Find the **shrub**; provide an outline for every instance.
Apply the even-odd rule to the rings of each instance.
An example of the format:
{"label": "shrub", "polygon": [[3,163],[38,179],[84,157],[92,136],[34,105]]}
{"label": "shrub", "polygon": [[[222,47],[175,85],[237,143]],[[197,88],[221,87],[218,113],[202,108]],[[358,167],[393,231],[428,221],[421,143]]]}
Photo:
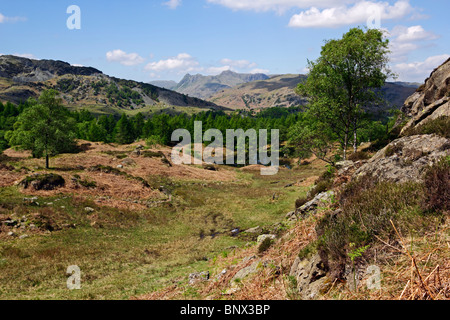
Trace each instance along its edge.
{"label": "shrub", "polygon": [[316,195],[330,190],[333,186],[333,182],[335,174],[335,170],[334,168],[330,168],[325,172],[316,180],[315,185],[309,192],[307,197],[308,201],[313,199]]}
{"label": "shrub", "polygon": [[351,154],[348,158],[348,160],[354,161],[354,162],[362,160],[366,160],[370,159],[370,154],[367,152],[362,151],[358,151],[358,152]]}
{"label": "shrub", "polygon": [[450,210],[450,158],[448,157],[442,159],[435,165],[431,167],[426,171],[424,179],[425,189],[425,200],[423,204],[423,209],[427,211],[433,211],[442,212]]}
{"label": "shrub", "polygon": [[260,254],[266,251],[271,247],[274,242],[272,239],[268,238],[265,238],[261,243],[258,248],[258,253]]}
{"label": "shrub", "polygon": [[386,157],[390,157],[394,155],[395,154],[399,154],[403,149],[404,145],[401,143],[396,143],[388,146],[385,151],[385,155]]}
{"label": "shrub", "polygon": [[140,154],[144,157],[147,158],[160,158],[164,157],[164,154],[160,151],[156,152],[152,151],[144,151]]}
{"label": "shrub", "polygon": [[[400,184],[388,182],[374,182],[369,176],[350,183],[339,196],[340,198],[342,213],[330,213],[320,220],[316,228],[319,239],[318,248],[321,255],[328,257],[330,261],[329,265],[335,278],[344,277],[345,266],[348,261],[349,244],[353,243],[355,247],[363,247],[373,244],[376,240],[376,236],[385,239],[395,239],[396,236],[391,224],[391,219],[402,233],[410,233],[416,231],[422,232],[431,226],[433,219],[429,219],[423,213],[421,206],[425,196],[423,185],[416,183],[406,183]],[[366,259],[373,252],[369,249],[365,254]]]}
{"label": "shrub", "polygon": [[450,138],[450,117],[446,116],[441,116],[441,117],[428,121],[421,125],[415,126],[417,127],[408,128],[404,133],[405,136],[419,135],[424,134],[435,134],[446,138]]}
{"label": "shrub", "polygon": [[302,197],[298,199],[297,199],[295,203],[295,209],[297,209],[301,207],[308,202],[308,198],[306,197]]}

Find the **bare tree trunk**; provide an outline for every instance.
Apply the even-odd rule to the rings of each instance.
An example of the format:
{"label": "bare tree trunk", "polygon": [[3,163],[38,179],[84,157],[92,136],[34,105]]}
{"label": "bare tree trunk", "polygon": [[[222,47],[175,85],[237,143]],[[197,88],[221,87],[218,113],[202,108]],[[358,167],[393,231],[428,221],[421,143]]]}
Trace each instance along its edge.
{"label": "bare tree trunk", "polygon": [[357,151],[357,131],[358,130],[354,129],[354,135],[353,150],[354,148],[353,152],[356,153]]}
{"label": "bare tree trunk", "polygon": [[347,133],[346,131],[344,140],[343,155],[343,160],[346,161],[347,159],[347,155],[348,139],[348,131]]}
{"label": "bare tree trunk", "polygon": [[49,169],[49,157],[47,153],[46,156],[46,169]]}

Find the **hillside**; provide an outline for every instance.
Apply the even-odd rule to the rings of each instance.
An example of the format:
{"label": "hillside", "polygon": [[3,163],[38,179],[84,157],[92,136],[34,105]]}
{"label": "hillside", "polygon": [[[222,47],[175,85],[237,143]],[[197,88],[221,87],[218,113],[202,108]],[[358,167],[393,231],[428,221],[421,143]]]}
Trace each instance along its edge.
{"label": "hillside", "polygon": [[191,96],[206,99],[212,96],[218,91],[233,87],[240,84],[260,80],[268,79],[269,77],[263,74],[242,74],[231,71],[225,71],[216,76],[192,75],[188,74],[172,89],[178,92]]}
{"label": "hillside", "polygon": [[[304,98],[299,96],[294,91],[298,84],[307,77],[303,75],[278,75],[265,80],[251,82],[239,85],[230,89],[225,89],[221,91],[209,98],[210,101],[218,105],[232,109],[258,109],[272,107],[287,107],[303,105],[308,101]],[[407,97],[413,93],[419,85],[407,83],[388,83],[381,89],[383,97],[390,103],[386,106],[382,106],[382,110],[386,110],[394,106],[398,107],[402,105]],[[378,108],[369,108],[373,112],[378,112]]]}
{"label": "hillside", "polygon": [[78,109],[84,108],[98,114],[118,114],[124,112],[131,113],[140,111],[144,113],[160,109],[191,108],[212,109],[219,110],[224,109],[212,103],[148,84],[111,77],[94,68],[76,67],[62,61],[42,60],[34,60],[12,56],[0,56],[0,101],[7,101],[18,103],[31,97],[36,99],[44,89],[55,89],[61,92],[64,102],[69,108]]}
{"label": "hillside", "polygon": [[[391,140],[381,146],[377,143],[370,143],[360,146],[359,152],[349,160],[336,163],[336,170],[324,172],[313,184],[306,196],[300,192],[293,211],[286,212],[285,221],[262,227],[256,225],[238,236],[253,241],[245,246],[209,260],[209,263],[188,276],[189,285],[175,284],[158,291],[139,296],[142,300],[177,299],[193,295],[195,299],[259,300],[450,300],[450,227],[449,223],[450,203],[450,146],[448,88],[450,75],[449,60],[434,71],[421,88],[407,100],[403,108],[405,118],[410,120],[401,134],[391,132]],[[310,159],[291,173],[293,178],[312,164]],[[289,184],[285,189],[299,184]]]}
{"label": "hillside", "polygon": [[304,75],[279,75],[268,79],[241,84],[230,89],[224,89],[209,98],[209,100],[219,105],[234,109],[256,109],[272,107],[289,107],[293,106],[304,105],[307,101],[303,98],[297,95],[294,91],[298,84],[306,78]]}

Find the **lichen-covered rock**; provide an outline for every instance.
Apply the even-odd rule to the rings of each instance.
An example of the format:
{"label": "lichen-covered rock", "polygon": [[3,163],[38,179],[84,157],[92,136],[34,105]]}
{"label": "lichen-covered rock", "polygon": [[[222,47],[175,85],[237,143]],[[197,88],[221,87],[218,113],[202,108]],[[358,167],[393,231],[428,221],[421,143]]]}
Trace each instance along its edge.
{"label": "lichen-covered rock", "polygon": [[315,214],[319,208],[324,207],[331,203],[333,198],[335,194],[334,191],[329,191],[318,194],[312,200],[308,202],[299,208],[294,212],[289,213],[286,217],[290,220],[298,219],[300,218],[304,218],[309,214]]}
{"label": "lichen-covered rock", "polygon": [[442,116],[450,116],[450,58],[448,60],[432,72],[430,76],[420,88],[405,101],[402,111],[410,120],[402,130],[403,133],[408,129],[427,122]]}
{"label": "lichen-covered rock", "polygon": [[418,135],[416,136],[404,137],[396,140],[381,150],[371,159],[364,165],[355,172],[354,177],[370,176],[381,181],[401,182],[407,182],[409,181],[418,182],[422,181],[424,169],[436,162],[442,157],[450,154],[450,140],[436,135]]}
{"label": "lichen-covered rock", "polygon": [[199,282],[207,281],[210,279],[210,275],[209,271],[205,271],[207,272],[191,273],[189,276],[189,284],[191,285],[195,284]]}
{"label": "lichen-covered rock", "polygon": [[327,273],[327,267],[322,261],[319,254],[317,254],[308,259],[300,259],[298,256],[291,267],[290,275],[296,279],[298,292],[304,300],[313,300],[318,298],[325,293],[331,284],[331,281]]}
{"label": "lichen-covered rock", "polygon": [[54,190],[64,186],[65,182],[64,178],[59,175],[55,174],[36,174],[28,176],[18,184],[25,189],[31,188],[37,191],[42,190]]}

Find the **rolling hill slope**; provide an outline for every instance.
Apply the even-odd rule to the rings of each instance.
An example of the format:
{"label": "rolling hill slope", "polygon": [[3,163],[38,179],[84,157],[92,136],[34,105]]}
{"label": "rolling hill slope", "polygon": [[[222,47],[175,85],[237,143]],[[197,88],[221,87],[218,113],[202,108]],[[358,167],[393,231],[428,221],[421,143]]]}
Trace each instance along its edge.
{"label": "rolling hill slope", "polygon": [[[274,76],[269,79],[244,83],[229,89],[224,89],[208,99],[213,103],[231,109],[260,109],[272,107],[290,107],[294,106],[305,105],[307,101],[304,97],[299,96],[295,93],[295,89],[299,83],[306,79],[305,75],[286,74]],[[393,83],[389,82],[381,89],[381,93],[388,102],[386,106],[380,106],[382,111],[395,107],[400,108],[407,97],[414,93],[419,85],[408,83]],[[375,112],[379,111],[377,107],[370,110]]]}
{"label": "rolling hill slope", "polygon": [[85,108],[95,113],[101,114],[105,113],[116,114],[125,112],[130,113],[141,111],[146,112],[156,109],[194,108],[222,110],[223,108],[212,103],[149,84],[107,76],[97,69],[84,67],[76,67],[62,61],[44,60],[35,60],[13,56],[0,56],[0,101],[7,101],[18,103],[29,98],[37,98],[44,89],[55,89],[61,92],[64,103],[70,108],[75,109]]}

